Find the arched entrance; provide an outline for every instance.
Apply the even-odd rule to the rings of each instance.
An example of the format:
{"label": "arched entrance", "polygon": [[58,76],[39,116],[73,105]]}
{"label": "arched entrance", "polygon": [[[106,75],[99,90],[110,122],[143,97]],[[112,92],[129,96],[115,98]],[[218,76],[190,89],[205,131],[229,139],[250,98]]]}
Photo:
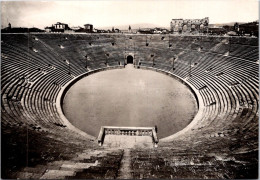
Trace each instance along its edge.
{"label": "arched entrance", "polygon": [[133,58],[130,54],[128,57],[127,55],[127,64],[133,64]]}

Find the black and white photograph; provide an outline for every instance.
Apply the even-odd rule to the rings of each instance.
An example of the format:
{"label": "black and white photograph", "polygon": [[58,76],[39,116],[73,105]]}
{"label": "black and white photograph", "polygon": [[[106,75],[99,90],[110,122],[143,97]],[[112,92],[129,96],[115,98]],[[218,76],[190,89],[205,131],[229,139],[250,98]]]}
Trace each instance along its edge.
{"label": "black and white photograph", "polygon": [[73,1],[69,0],[51,1],[34,1],[1,1],[1,162],[1,179],[227,179],[259,179],[259,0],[91,0]]}

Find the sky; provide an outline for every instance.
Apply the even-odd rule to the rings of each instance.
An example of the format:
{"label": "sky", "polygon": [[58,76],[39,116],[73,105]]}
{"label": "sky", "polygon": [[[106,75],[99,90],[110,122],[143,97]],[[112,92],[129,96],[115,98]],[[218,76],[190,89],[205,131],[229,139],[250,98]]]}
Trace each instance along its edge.
{"label": "sky", "polygon": [[94,25],[94,28],[109,27],[114,27],[124,25],[138,24],[145,23],[154,24],[163,27],[170,27],[170,23],[171,19],[181,18],[186,19],[198,19],[206,17],[209,17],[209,24],[235,22],[246,22],[259,20],[258,7],[259,0],[88,0],[86,1],[1,1],[1,28],[6,27],[9,21],[12,25],[12,27],[37,27],[42,29],[47,26],[60,22],[67,23],[70,27],[75,26],[79,26],[83,27],[83,25],[89,23]]}

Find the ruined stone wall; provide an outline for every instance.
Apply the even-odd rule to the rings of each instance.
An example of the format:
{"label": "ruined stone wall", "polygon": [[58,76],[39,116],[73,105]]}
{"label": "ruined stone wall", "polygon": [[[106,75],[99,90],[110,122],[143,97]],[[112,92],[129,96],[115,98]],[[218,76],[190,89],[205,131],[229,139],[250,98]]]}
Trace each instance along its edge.
{"label": "ruined stone wall", "polygon": [[183,32],[189,33],[194,31],[199,32],[203,32],[207,31],[209,22],[209,18],[207,17],[206,17],[202,19],[172,19],[171,23],[170,24],[171,30],[173,33],[176,32],[180,32],[185,33]]}

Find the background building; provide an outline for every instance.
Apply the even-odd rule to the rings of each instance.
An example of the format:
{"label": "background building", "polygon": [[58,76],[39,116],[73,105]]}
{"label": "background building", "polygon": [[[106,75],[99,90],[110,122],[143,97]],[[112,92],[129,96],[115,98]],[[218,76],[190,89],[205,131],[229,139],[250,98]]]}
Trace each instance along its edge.
{"label": "background building", "polygon": [[68,26],[69,25],[64,23],[58,22],[57,23],[49,27],[47,27],[49,26],[45,27],[45,32],[54,32],[67,33],[71,33],[74,31]]}
{"label": "background building", "polygon": [[251,22],[242,24],[235,23],[234,25],[234,29],[237,33],[238,34],[242,36],[246,35],[249,36],[257,36],[258,38],[258,34],[259,22],[257,21],[253,21],[255,22]]}
{"label": "background building", "polygon": [[85,29],[85,32],[89,33],[93,32],[93,25],[91,24],[86,24],[84,25]]}

